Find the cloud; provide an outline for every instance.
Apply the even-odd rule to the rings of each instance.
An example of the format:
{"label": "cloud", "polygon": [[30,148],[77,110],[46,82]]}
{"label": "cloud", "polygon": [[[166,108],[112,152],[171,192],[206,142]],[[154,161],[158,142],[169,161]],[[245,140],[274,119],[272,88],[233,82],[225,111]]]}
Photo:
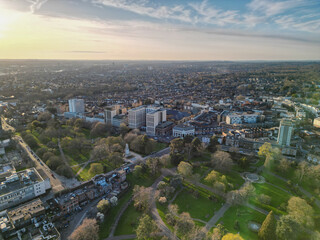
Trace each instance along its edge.
{"label": "cloud", "polygon": [[170,7],[162,5],[155,7],[147,3],[150,3],[145,0],[135,0],[137,1],[131,0],[93,0],[93,3],[98,6],[100,5],[118,8],[124,10],[138,14],[154,18],[161,19],[165,19],[178,20],[184,22],[191,22],[192,20],[190,16],[190,10],[186,9],[183,5],[175,5],[174,7]]}
{"label": "cloud", "polygon": [[31,13],[35,13],[35,11],[40,10],[40,8],[49,0],[27,0],[27,2],[31,3],[30,7],[30,11]]}

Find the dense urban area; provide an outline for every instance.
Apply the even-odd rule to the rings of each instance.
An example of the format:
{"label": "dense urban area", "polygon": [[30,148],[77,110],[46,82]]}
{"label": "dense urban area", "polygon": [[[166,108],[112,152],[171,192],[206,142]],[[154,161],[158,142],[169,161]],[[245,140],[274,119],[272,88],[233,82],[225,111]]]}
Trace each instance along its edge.
{"label": "dense urban area", "polygon": [[98,61],[0,60],[0,111],[1,115],[0,152],[0,239],[17,240],[33,239],[38,240],[96,240],[100,239],[115,240],[127,239],[238,240],[272,239],[287,240],[320,240],[320,62],[258,62]]}

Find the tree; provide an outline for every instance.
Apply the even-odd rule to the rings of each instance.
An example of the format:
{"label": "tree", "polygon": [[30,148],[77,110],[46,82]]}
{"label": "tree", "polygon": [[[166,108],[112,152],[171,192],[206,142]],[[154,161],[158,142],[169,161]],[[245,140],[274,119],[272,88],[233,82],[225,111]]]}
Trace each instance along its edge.
{"label": "tree", "polygon": [[291,215],[295,220],[297,222],[302,225],[306,227],[311,228],[314,226],[314,222],[313,218],[314,212],[313,208],[304,199],[297,197],[291,197],[288,202],[287,210],[288,210],[289,215]]}
{"label": "tree", "polygon": [[226,235],[227,231],[223,225],[219,224],[213,229],[213,231],[211,236],[211,240],[221,240],[224,235]]}
{"label": "tree", "polygon": [[128,134],[127,133],[130,129],[128,127],[125,123],[121,123],[120,126],[120,133],[122,137],[126,135],[124,134]]}
{"label": "tree", "polygon": [[279,165],[278,163],[278,170],[283,173],[285,173],[289,170],[291,166],[291,162],[285,158],[282,158],[280,161]]}
{"label": "tree", "polygon": [[102,201],[101,199],[97,205],[97,209],[99,210],[99,212],[106,214],[106,213],[110,207],[110,204],[108,200],[104,199],[102,199]]}
{"label": "tree", "polygon": [[60,165],[56,170],[56,173],[60,175],[64,176],[68,178],[73,178],[74,176],[72,169],[68,165],[64,164]]}
{"label": "tree", "polygon": [[246,169],[249,165],[249,161],[246,157],[242,157],[239,161],[239,166],[244,169]]}
{"label": "tree", "polygon": [[227,202],[230,204],[235,205],[239,205],[243,203],[253,194],[254,190],[254,188],[252,184],[250,183],[245,183],[245,185],[241,188],[239,190],[235,190],[231,191],[227,194]]}
{"label": "tree", "polygon": [[269,213],[262,224],[262,225],[258,233],[259,239],[264,240],[275,239],[276,235],[276,220],[274,216],[273,211],[270,211]]}
{"label": "tree", "polygon": [[142,175],[142,170],[143,170],[141,165],[136,165],[134,168],[133,172],[134,176],[140,178]]}
{"label": "tree", "polygon": [[185,212],[182,212],[176,222],[175,229],[175,230],[177,233],[177,234],[182,236],[182,239],[188,239],[188,237],[192,232],[195,226],[195,224],[191,217],[189,213]]}
{"label": "tree", "polygon": [[148,158],[146,162],[146,164],[148,167],[152,175],[154,176],[159,172],[160,168],[160,163],[159,158]]}
{"label": "tree", "polygon": [[107,131],[107,127],[106,124],[100,122],[96,122],[93,126],[90,132],[90,136],[94,138],[98,137],[102,137],[106,135]]}
{"label": "tree", "polygon": [[299,182],[301,182],[303,180],[307,173],[309,169],[308,164],[307,162],[303,161],[301,162],[300,162],[296,171],[297,172],[295,172],[298,178]]}
{"label": "tree", "polygon": [[28,134],[24,137],[24,141],[32,148],[37,148],[38,146],[38,144],[35,138],[32,134]]}
{"label": "tree", "polygon": [[99,238],[98,231],[99,233],[99,227],[95,219],[86,219],[88,218],[84,219],[82,224],[77,228],[75,230],[71,235],[70,238],[70,240],[98,240]]}
{"label": "tree", "polygon": [[51,156],[53,157],[50,157],[48,161],[46,163],[49,168],[53,170],[55,170],[62,164],[64,164],[62,159],[56,156]]}
{"label": "tree", "polygon": [[182,139],[178,138],[174,139],[170,142],[170,147],[171,153],[182,153],[184,149],[184,141]]}
{"label": "tree", "polygon": [[154,239],[155,236],[158,231],[158,228],[154,220],[153,220],[147,215],[145,214],[140,218],[138,226],[136,230],[136,234],[138,239],[145,240]]}
{"label": "tree", "polygon": [[38,116],[37,120],[41,122],[42,121],[47,121],[51,119],[52,118],[52,114],[48,112],[42,112],[44,113],[40,113]]}
{"label": "tree", "polygon": [[223,236],[222,240],[244,240],[239,234],[235,234],[230,233],[226,234],[225,236]]}
{"label": "tree", "polygon": [[103,173],[103,165],[99,163],[91,163],[89,170],[89,173],[92,175],[97,175]]}
{"label": "tree", "polygon": [[264,159],[268,156],[266,155],[269,155],[272,149],[271,143],[267,142],[265,142],[259,149],[258,155],[261,157],[263,157]]}
{"label": "tree", "polygon": [[211,158],[211,162],[214,168],[215,169],[219,171],[226,171],[230,170],[233,164],[230,154],[226,152],[221,151],[217,151],[217,152],[213,154]]}
{"label": "tree", "polygon": [[109,155],[107,147],[105,144],[98,144],[100,145],[96,145],[93,149],[91,153],[91,156],[92,160],[100,161],[106,159],[108,156]]}
{"label": "tree", "polygon": [[170,179],[170,185],[176,189],[182,185],[182,179],[181,175],[177,175],[179,174],[175,175]]}
{"label": "tree", "polygon": [[214,170],[212,170],[206,177],[204,180],[208,183],[213,185],[215,181],[218,181],[220,177],[220,173]]}
{"label": "tree", "polygon": [[180,162],[177,169],[180,174],[185,177],[188,177],[192,175],[192,167],[193,169],[192,165],[186,162],[182,161],[183,162]]}
{"label": "tree", "polygon": [[135,185],[133,191],[133,195],[134,207],[139,211],[143,211],[147,212],[149,210],[152,196],[151,194],[152,192],[152,187],[146,188],[142,186]]}
{"label": "tree", "polygon": [[209,146],[208,144],[207,150],[211,152],[212,153],[213,153],[217,150],[218,140],[216,136],[212,136],[210,139]]}
{"label": "tree", "polygon": [[294,240],[298,239],[298,237],[301,227],[300,229],[300,224],[296,222],[294,218],[290,215],[283,215],[277,223],[276,232],[276,234],[279,240]]}
{"label": "tree", "polygon": [[201,150],[201,141],[199,140],[200,139],[196,137],[192,140],[191,145],[191,151],[192,155],[194,155],[198,154]]}
{"label": "tree", "polygon": [[118,204],[118,198],[115,196],[114,196],[110,198],[110,202],[112,206],[117,206]]}

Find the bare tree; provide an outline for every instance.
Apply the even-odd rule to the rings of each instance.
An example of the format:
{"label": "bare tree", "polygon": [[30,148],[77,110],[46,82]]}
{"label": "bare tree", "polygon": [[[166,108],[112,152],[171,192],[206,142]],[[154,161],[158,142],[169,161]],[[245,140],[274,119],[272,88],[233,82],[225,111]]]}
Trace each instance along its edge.
{"label": "bare tree", "polygon": [[84,219],[82,224],[72,233],[69,239],[72,240],[98,240],[99,238],[98,233],[99,227],[96,220],[94,219],[86,219],[88,218]]}

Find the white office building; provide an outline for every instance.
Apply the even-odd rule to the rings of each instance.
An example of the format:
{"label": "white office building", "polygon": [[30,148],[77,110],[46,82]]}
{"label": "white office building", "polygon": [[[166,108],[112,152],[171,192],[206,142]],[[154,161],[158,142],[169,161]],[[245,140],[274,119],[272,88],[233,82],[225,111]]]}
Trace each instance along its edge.
{"label": "white office building", "polygon": [[226,123],[229,124],[234,124],[251,123],[255,123],[257,122],[260,115],[255,113],[251,114],[244,113],[240,114],[231,114],[226,116]]}
{"label": "white office building", "polygon": [[23,202],[30,200],[39,196],[45,193],[47,189],[51,188],[50,179],[43,179],[34,167],[30,169],[25,170],[18,172],[13,172],[10,176],[6,177],[1,181],[0,186],[0,211],[20,204]]}
{"label": "white office building", "polygon": [[85,112],[84,101],[83,99],[70,99],[69,102],[69,112],[74,113],[83,113]]}
{"label": "white office building", "polygon": [[139,128],[146,125],[146,107],[144,106],[139,106],[141,107],[134,108],[129,110],[128,113],[128,120],[129,128],[134,129]]}
{"label": "white office building", "polygon": [[151,136],[155,136],[156,134],[156,127],[158,124],[166,121],[166,110],[164,109],[157,109],[159,110],[154,110],[147,113],[146,116],[146,131],[147,135]]}

